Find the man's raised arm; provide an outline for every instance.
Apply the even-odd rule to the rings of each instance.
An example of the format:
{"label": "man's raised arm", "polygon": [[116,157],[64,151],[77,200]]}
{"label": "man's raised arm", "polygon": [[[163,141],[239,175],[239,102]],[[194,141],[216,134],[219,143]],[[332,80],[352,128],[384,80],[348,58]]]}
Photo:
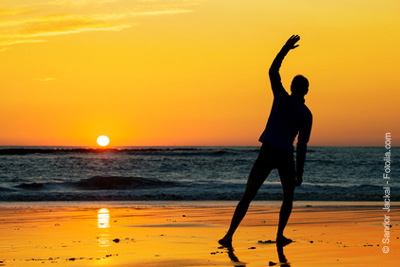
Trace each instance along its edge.
{"label": "man's raised arm", "polygon": [[285,44],[277,55],[272,64],[269,70],[269,73],[271,84],[272,89],[274,96],[277,96],[285,92],[286,92],[281,82],[281,78],[279,72],[282,62],[284,58],[290,50],[295,48],[299,46],[294,44],[299,41],[300,37],[297,35],[292,35]]}

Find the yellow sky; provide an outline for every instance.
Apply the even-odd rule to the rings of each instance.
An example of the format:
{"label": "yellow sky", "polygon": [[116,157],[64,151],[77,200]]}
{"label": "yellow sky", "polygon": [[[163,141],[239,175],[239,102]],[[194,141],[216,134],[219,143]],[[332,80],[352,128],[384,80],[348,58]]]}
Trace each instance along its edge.
{"label": "yellow sky", "polygon": [[314,121],[310,145],[383,145],[385,132],[392,132],[394,145],[399,145],[400,123],[400,91],[399,64],[400,1],[326,1],[192,0],[58,0],[24,1],[2,0],[0,11],[0,145],[95,145],[97,136],[104,134],[110,137],[112,146],[147,145],[257,145],[258,138],[264,128],[272,103],[267,71],[275,55],[291,34],[301,35],[300,47],[290,52],[281,69],[282,80],[287,90],[294,75],[302,74],[310,80],[310,92],[305,101],[313,113]]}

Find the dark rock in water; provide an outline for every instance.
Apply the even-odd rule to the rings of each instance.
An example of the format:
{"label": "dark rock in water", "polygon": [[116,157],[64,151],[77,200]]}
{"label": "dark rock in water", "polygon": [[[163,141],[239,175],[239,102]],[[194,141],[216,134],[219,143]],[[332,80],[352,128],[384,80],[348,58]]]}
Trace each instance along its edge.
{"label": "dark rock in water", "polygon": [[75,183],[79,187],[90,190],[97,189],[109,190],[110,189],[133,189],[150,188],[177,185],[173,182],[163,181],[157,179],[149,178],[133,177],[111,176],[95,176],[90,178],[84,179]]}
{"label": "dark rock in water", "polygon": [[117,238],[113,240],[113,242],[118,243],[119,243],[120,239],[118,238]]}

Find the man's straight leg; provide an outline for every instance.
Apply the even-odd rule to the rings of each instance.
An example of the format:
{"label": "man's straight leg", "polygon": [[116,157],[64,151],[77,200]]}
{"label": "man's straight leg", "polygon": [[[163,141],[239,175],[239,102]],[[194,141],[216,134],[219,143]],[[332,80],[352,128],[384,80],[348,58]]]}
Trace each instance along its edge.
{"label": "man's straight leg", "polygon": [[250,203],[256,195],[259,189],[269,174],[272,169],[272,165],[269,163],[270,159],[269,152],[267,148],[264,144],[261,148],[257,159],[253,166],[248,179],[245,191],[242,197],[237,206],[232,219],[230,227],[225,237],[220,240],[219,243],[226,246],[230,246],[231,244],[233,235],[242,220],[247,212]]}
{"label": "man's straight leg", "polygon": [[291,242],[291,240],[284,237],[283,232],[286,226],[291,213],[293,204],[295,187],[295,166],[293,157],[293,153],[286,153],[281,157],[282,163],[278,168],[278,170],[282,186],[283,192],[283,200],[280,212],[279,222],[277,234],[277,242],[287,244]]}

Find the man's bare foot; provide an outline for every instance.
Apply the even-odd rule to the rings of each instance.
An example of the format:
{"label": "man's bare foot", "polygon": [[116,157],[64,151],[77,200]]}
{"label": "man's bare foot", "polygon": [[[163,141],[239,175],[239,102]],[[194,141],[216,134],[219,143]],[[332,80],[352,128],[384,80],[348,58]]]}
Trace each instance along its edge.
{"label": "man's bare foot", "polygon": [[228,248],[232,247],[232,239],[230,238],[225,237],[221,239],[217,242],[224,247]]}
{"label": "man's bare foot", "polygon": [[277,246],[281,246],[283,247],[293,242],[292,240],[287,238],[282,235],[283,236],[277,236],[276,242],[277,244]]}

